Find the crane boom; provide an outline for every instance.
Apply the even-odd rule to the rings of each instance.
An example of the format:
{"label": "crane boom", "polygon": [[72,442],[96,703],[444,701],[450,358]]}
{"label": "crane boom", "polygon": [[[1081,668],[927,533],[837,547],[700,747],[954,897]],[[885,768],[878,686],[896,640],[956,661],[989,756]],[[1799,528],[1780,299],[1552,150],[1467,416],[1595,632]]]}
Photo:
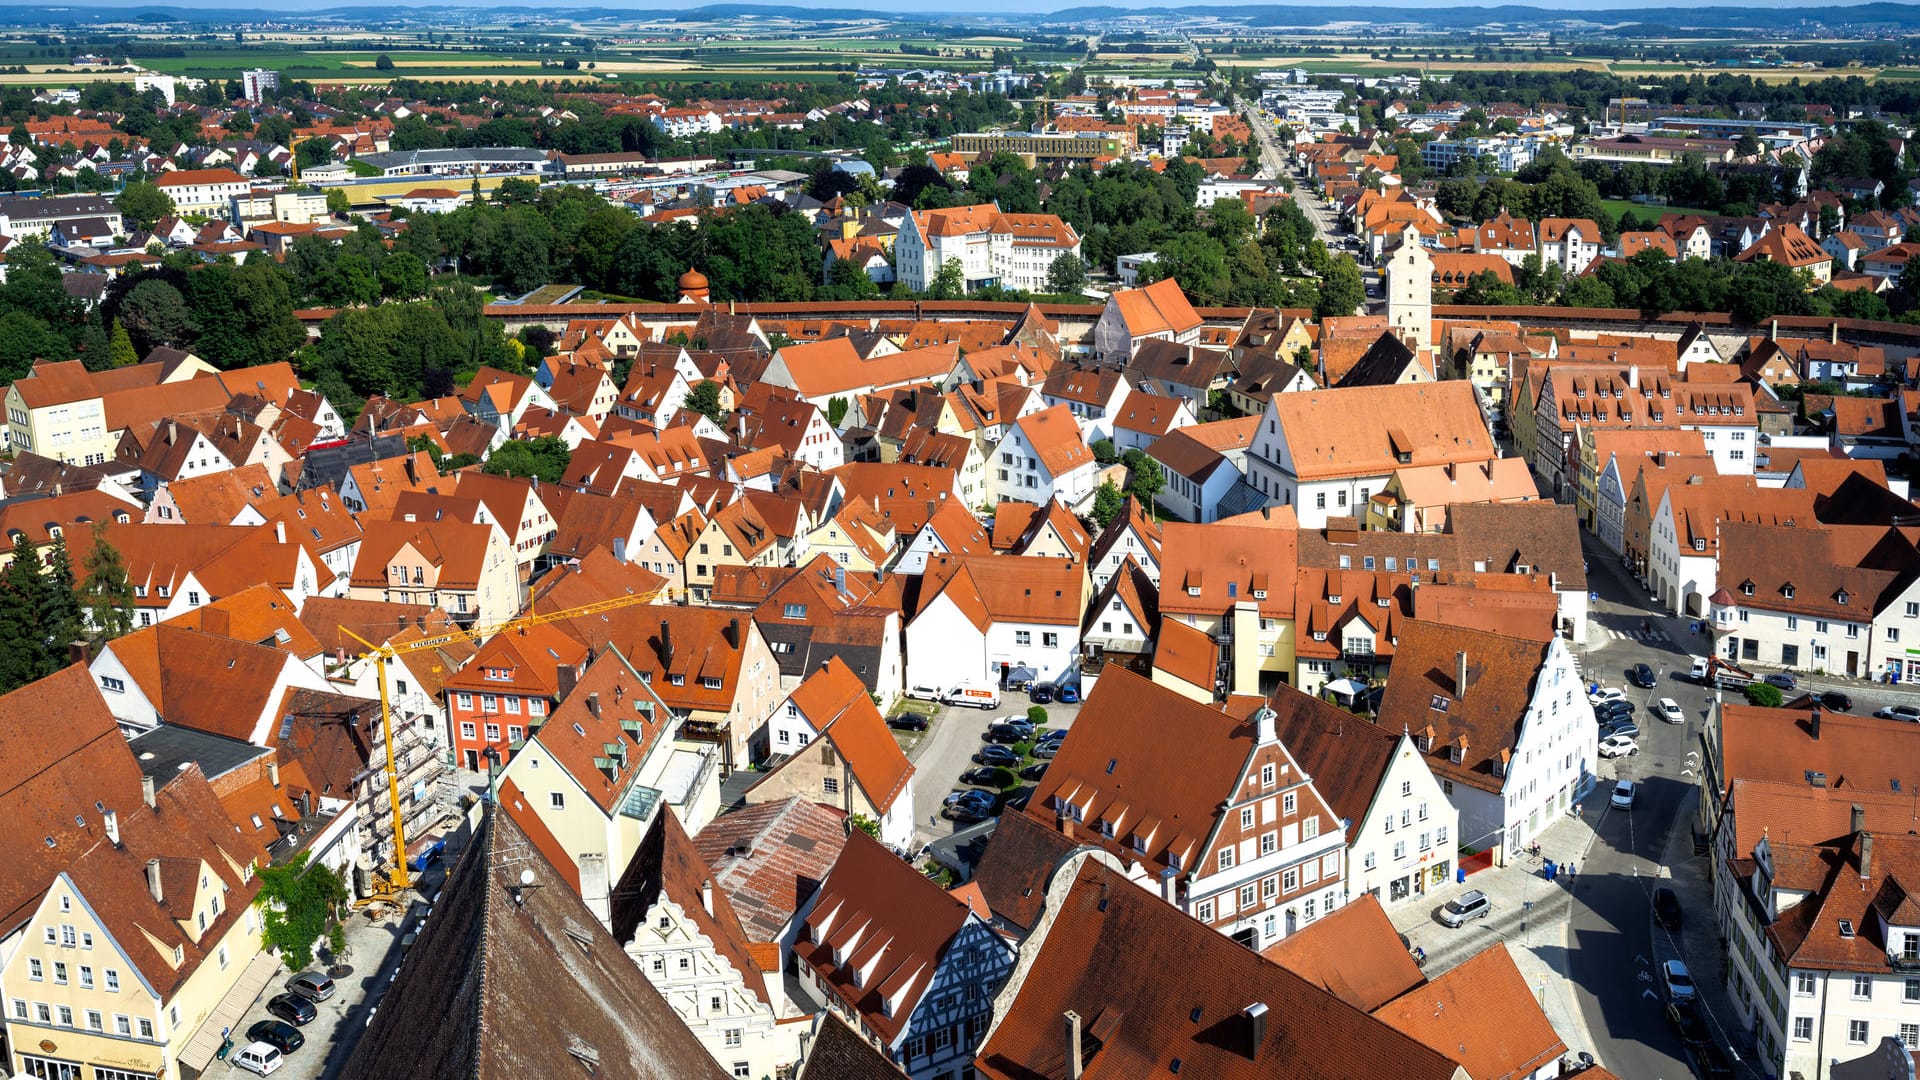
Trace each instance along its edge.
{"label": "crane boom", "polygon": [[638,604],[651,602],[659,593],[625,595],[570,608],[538,613],[530,612],[504,621],[441,633],[408,642],[375,644],[342,625],[340,630],[367,648],[358,658],[375,660],[380,695],[381,719],[394,837],[394,867],[388,875],[389,884],[395,890],[408,888],[411,882],[406,853],[404,823],[398,783],[399,779],[393,743],[391,708],[388,689],[389,664],[397,657],[464,641],[477,644],[500,633],[523,630],[536,626],[586,617]]}

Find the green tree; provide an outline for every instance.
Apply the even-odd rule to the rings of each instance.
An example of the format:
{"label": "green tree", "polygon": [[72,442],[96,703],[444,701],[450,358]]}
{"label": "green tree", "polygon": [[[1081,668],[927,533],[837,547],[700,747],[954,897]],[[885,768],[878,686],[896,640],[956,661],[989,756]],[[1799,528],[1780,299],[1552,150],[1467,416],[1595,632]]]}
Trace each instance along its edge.
{"label": "green tree", "polygon": [[333,158],[333,149],[331,143],[323,138],[311,138],[300,142],[294,149],[298,167],[303,170],[330,163]]}
{"label": "green tree", "polygon": [[411,251],[397,251],[380,260],[380,294],[390,300],[410,300],[427,295],[427,264]]}
{"label": "green tree", "polygon": [[688,391],[683,402],[683,406],[706,417],[717,425],[724,425],[728,411],[723,407],[720,384],[712,380],[703,380]]}
{"label": "green tree", "polygon": [[1127,491],[1151,508],[1155,496],[1165,487],[1165,477],[1163,467],[1154,459],[1141,455],[1131,463],[1131,475]]}
{"label": "green tree", "polygon": [[154,183],[136,180],[128,183],[115,201],[127,222],[140,229],[151,229],[160,218],[174,214],[175,207],[172,199]]}
{"label": "green tree", "polygon": [[1772,708],[1780,707],[1783,702],[1783,695],[1780,689],[1763,682],[1755,682],[1745,687],[1743,691],[1749,703],[1754,706]]}
{"label": "green tree", "polygon": [[1095,491],[1091,512],[1091,516],[1095,523],[1103,529],[1116,517],[1124,506],[1125,497],[1110,478],[1105,480]]}
{"label": "green tree", "polygon": [[138,363],[139,356],[124,325],[116,321],[110,339],[110,348],[111,366],[116,367],[124,367]]}
{"label": "green tree", "polygon": [[330,214],[339,215],[346,215],[351,213],[352,209],[351,198],[343,188],[331,188],[326,191],[326,208]]}
{"label": "green tree", "polygon": [[160,277],[149,277],[133,286],[120,301],[118,319],[128,330],[137,349],[143,355],[161,345],[180,345],[188,343],[192,327],[186,301],[178,288]]}
{"label": "green tree", "polygon": [[1323,318],[1334,316],[1349,316],[1365,302],[1364,282],[1359,266],[1352,258],[1345,255],[1331,258],[1321,281],[1319,298],[1315,308],[1317,315]]}
{"label": "green tree", "polygon": [[0,692],[11,691],[51,672],[40,622],[44,587],[38,555],[31,541],[23,531],[14,533],[11,562],[0,577]]}
{"label": "green tree", "polygon": [[558,436],[547,435],[531,440],[515,440],[504,443],[489,455],[482,469],[488,474],[523,477],[535,477],[545,482],[556,483],[560,481],[570,460],[571,453],[564,442]]}
{"label": "green tree", "polygon": [[927,298],[937,300],[953,300],[960,299],[964,292],[964,269],[959,259],[946,259],[930,282],[926,291]]}
{"label": "green tree", "polygon": [[1086,264],[1080,257],[1069,251],[1056,256],[1049,265],[1046,286],[1048,292],[1057,295],[1070,295],[1078,293],[1085,285],[1087,278]]}
{"label": "green tree", "polygon": [[302,852],[283,865],[259,870],[260,888],[256,902],[264,919],[263,934],[266,946],[279,950],[282,961],[295,971],[312,963],[314,946],[327,932],[338,911],[348,900],[347,890],[337,874],[325,864],[308,865],[310,853]]}
{"label": "green tree", "polygon": [[79,605],[94,649],[131,631],[133,591],[118,549],[108,540],[105,522],[98,522],[93,525],[92,544],[83,561],[84,578],[76,589]]}
{"label": "green tree", "polygon": [[388,54],[381,53],[376,56],[374,64],[376,70],[385,71],[389,71],[394,70],[395,66],[394,62]]}
{"label": "green tree", "polygon": [[879,824],[873,817],[863,814],[856,813],[849,815],[848,822],[852,827],[861,831],[877,841],[880,837],[880,829]]}
{"label": "green tree", "polygon": [[1120,459],[1114,443],[1109,439],[1102,438],[1094,441],[1090,446],[1097,462],[1101,464],[1110,464]]}
{"label": "green tree", "polygon": [[66,360],[71,354],[67,344],[53,333],[45,321],[25,311],[15,310],[0,314],[0,379],[13,380],[26,376],[36,362],[43,360]]}
{"label": "green tree", "polygon": [[81,638],[84,629],[70,554],[65,540],[64,531],[53,538],[42,573],[43,584],[40,615],[40,626],[47,645],[51,671],[64,664],[69,645]]}
{"label": "green tree", "polygon": [[836,396],[829,399],[826,416],[829,425],[838,431],[850,408],[848,400],[844,397]]}

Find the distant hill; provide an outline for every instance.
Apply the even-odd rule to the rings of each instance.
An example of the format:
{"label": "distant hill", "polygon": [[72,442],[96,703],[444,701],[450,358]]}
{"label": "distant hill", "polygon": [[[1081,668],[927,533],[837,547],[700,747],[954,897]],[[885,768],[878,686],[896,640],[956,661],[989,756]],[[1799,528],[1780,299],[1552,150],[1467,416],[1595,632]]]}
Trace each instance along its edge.
{"label": "distant hill", "polygon": [[1411,7],[1371,6],[1367,8],[1291,5],[1172,6],[1144,8],[1094,6],[1065,8],[1039,17],[1041,24],[1105,22],[1128,16],[1209,17],[1245,23],[1250,26],[1314,27],[1361,22],[1379,24],[1416,24],[1440,29],[1459,30],[1491,25],[1654,25],[1689,28],[1776,30],[1812,26],[1907,30],[1920,28],[1920,4],[1871,3],[1845,7],[1721,7],[1614,9],[1546,8],[1510,5],[1489,7]]}

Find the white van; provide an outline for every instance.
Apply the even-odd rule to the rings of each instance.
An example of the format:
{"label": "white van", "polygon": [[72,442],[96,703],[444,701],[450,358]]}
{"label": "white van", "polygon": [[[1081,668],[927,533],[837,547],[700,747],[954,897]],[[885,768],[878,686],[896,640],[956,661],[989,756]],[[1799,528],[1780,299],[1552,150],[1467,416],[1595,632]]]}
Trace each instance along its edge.
{"label": "white van", "polygon": [[235,1051],[229,1061],[232,1065],[246,1071],[262,1076],[267,1076],[278,1070],[283,1063],[281,1052],[271,1045],[263,1042],[254,1042]]}
{"label": "white van", "polygon": [[976,684],[962,684],[948,691],[943,700],[949,705],[958,706],[969,706],[986,710],[999,709],[1001,699],[998,689],[990,685]]}

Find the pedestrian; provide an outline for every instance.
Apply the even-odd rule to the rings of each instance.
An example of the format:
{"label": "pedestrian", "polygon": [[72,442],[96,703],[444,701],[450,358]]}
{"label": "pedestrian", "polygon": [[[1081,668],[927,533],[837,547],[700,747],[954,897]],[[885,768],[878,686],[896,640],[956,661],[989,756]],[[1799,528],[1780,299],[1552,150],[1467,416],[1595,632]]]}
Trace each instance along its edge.
{"label": "pedestrian", "polygon": [[1576,876],[1577,872],[1574,862],[1568,862],[1566,871],[1570,879]]}

